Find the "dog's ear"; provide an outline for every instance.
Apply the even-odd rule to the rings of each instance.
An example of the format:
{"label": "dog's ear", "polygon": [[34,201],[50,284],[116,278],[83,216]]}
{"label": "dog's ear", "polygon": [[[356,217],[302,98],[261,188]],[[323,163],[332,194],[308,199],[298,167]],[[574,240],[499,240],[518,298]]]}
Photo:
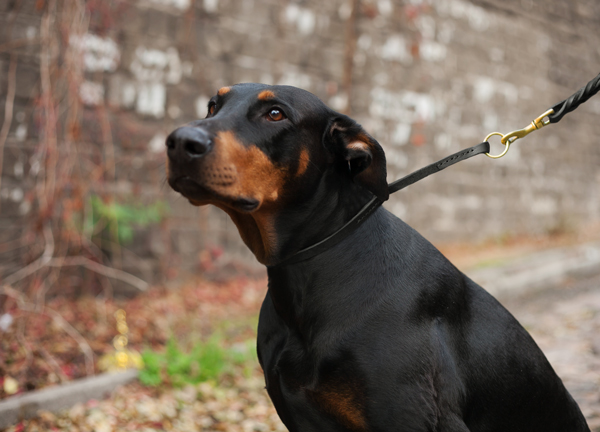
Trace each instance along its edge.
{"label": "dog's ear", "polygon": [[327,149],[335,155],[348,162],[350,174],[354,182],[366,188],[382,201],[386,201],[389,197],[388,186],[386,179],[386,163],[385,154],[379,143],[373,138],[357,123],[353,119],[338,113],[329,123],[324,138],[324,143]]}

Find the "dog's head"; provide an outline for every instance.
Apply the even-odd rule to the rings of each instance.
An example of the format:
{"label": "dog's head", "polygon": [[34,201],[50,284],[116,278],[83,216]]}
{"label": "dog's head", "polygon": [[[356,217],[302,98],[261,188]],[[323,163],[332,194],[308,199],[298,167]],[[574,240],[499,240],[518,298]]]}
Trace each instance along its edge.
{"label": "dog's head", "polygon": [[234,86],[221,88],[209,102],[207,117],[179,128],[169,135],[166,142],[168,158],[167,167],[169,185],[195,205],[213,204],[227,212],[237,225],[244,240],[262,263],[269,263],[281,244],[276,226],[278,214],[308,205],[312,196],[324,181],[328,182],[326,189],[346,188],[350,184],[369,191],[383,201],[388,198],[385,157],[381,146],[353,120],[330,109],[309,92],[289,86],[270,86],[259,84],[239,84]]}

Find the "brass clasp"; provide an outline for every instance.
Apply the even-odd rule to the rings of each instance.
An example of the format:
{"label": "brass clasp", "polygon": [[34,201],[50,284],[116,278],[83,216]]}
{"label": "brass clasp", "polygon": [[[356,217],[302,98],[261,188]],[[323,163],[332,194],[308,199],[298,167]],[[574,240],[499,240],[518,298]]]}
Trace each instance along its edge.
{"label": "brass clasp", "polygon": [[529,124],[526,128],[514,131],[506,135],[501,138],[501,142],[505,145],[508,141],[511,144],[518,139],[523,137],[536,130],[540,129],[551,122],[549,119],[544,122],[544,118],[554,113],[554,109],[550,109],[537,118]]}
{"label": "brass clasp", "polygon": [[[508,143],[504,143],[505,147],[504,151],[501,153],[497,155],[493,155],[489,153],[484,153],[489,157],[495,159],[497,159],[503,157],[508,151],[510,146],[510,142],[506,142]],[[502,137],[503,140],[504,136],[502,133],[498,132],[491,132],[484,140],[484,142],[488,142],[489,138],[492,136],[497,135]]]}
{"label": "brass clasp", "polygon": [[522,129],[511,132],[505,135],[498,132],[494,132],[488,135],[484,141],[487,141],[491,136],[496,135],[501,136],[501,143],[505,145],[506,147],[502,153],[498,155],[493,155],[486,153],[487,156],[493,158],[499,158],[505,155],[508,151],[510,144],[514,143],[517,139],[522,138],[534,131],[538,130],[550,123],[550,119],[543,120],[548,116],[554,113],[554,109],[550,109],[539,116],[526,127]]}

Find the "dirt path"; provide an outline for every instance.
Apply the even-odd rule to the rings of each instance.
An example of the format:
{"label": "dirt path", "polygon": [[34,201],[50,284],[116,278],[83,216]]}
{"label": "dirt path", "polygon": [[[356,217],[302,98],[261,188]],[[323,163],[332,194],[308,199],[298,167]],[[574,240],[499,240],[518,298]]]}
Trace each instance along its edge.
{"label": "dirt path", "polygon": [[600,276],[589,279],[577,281],[565,286],[552,289],[528,298],[504,301],[505,306],[513,313],[530,333],[544,352],[552,365],[580,406],[592,431],[600,431]]}
{"label": "dirt path", "polygon": [[[257,367],[250,375],[237,374],[229,380],[218,385],[206,383],[194,388],[153,390],[136,384],[130,384],[119,390],[108,399],[77,406],[57,416],[49,413],[42,413],[38,418],[18,424],[7,430],[13,432],[48,430],[106,432],[130,430],[157,431],[166,430],[183,431],[285,431],[266,393],[260,371]],[[539,293],[530,297],[502,301],[505,305],[521,322],[544,351],[556,371],[579,404],[593,432],[600,432],[600,276]]]}

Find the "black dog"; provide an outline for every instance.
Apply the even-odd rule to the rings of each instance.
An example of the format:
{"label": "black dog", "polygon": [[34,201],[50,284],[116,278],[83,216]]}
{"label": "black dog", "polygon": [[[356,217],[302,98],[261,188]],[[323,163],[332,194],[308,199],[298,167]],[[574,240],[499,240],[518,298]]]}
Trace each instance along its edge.
{"label": "black dog", "polygon": [[269,394],[283,422],[291,432],[328,431],[448,431],[547,432],[590,431],[578,407],[532,338],[496,300],[453,266],[427,240],[380,206],[351,236],[315,257],[292,264],[283,262],[298,251],[324,239],[350,220],[374,195],[384,202],[388,197],[385,156],[381,146],[353,120],[328,108],[316,96],[294,87],[242,84],[223,88],[209,102],[207,117],[175,130],[167,139],[169,184],[195,205],[214,204],[229,214],[249,248],[268,269],[269,285],[259,318],[258,351]]}

